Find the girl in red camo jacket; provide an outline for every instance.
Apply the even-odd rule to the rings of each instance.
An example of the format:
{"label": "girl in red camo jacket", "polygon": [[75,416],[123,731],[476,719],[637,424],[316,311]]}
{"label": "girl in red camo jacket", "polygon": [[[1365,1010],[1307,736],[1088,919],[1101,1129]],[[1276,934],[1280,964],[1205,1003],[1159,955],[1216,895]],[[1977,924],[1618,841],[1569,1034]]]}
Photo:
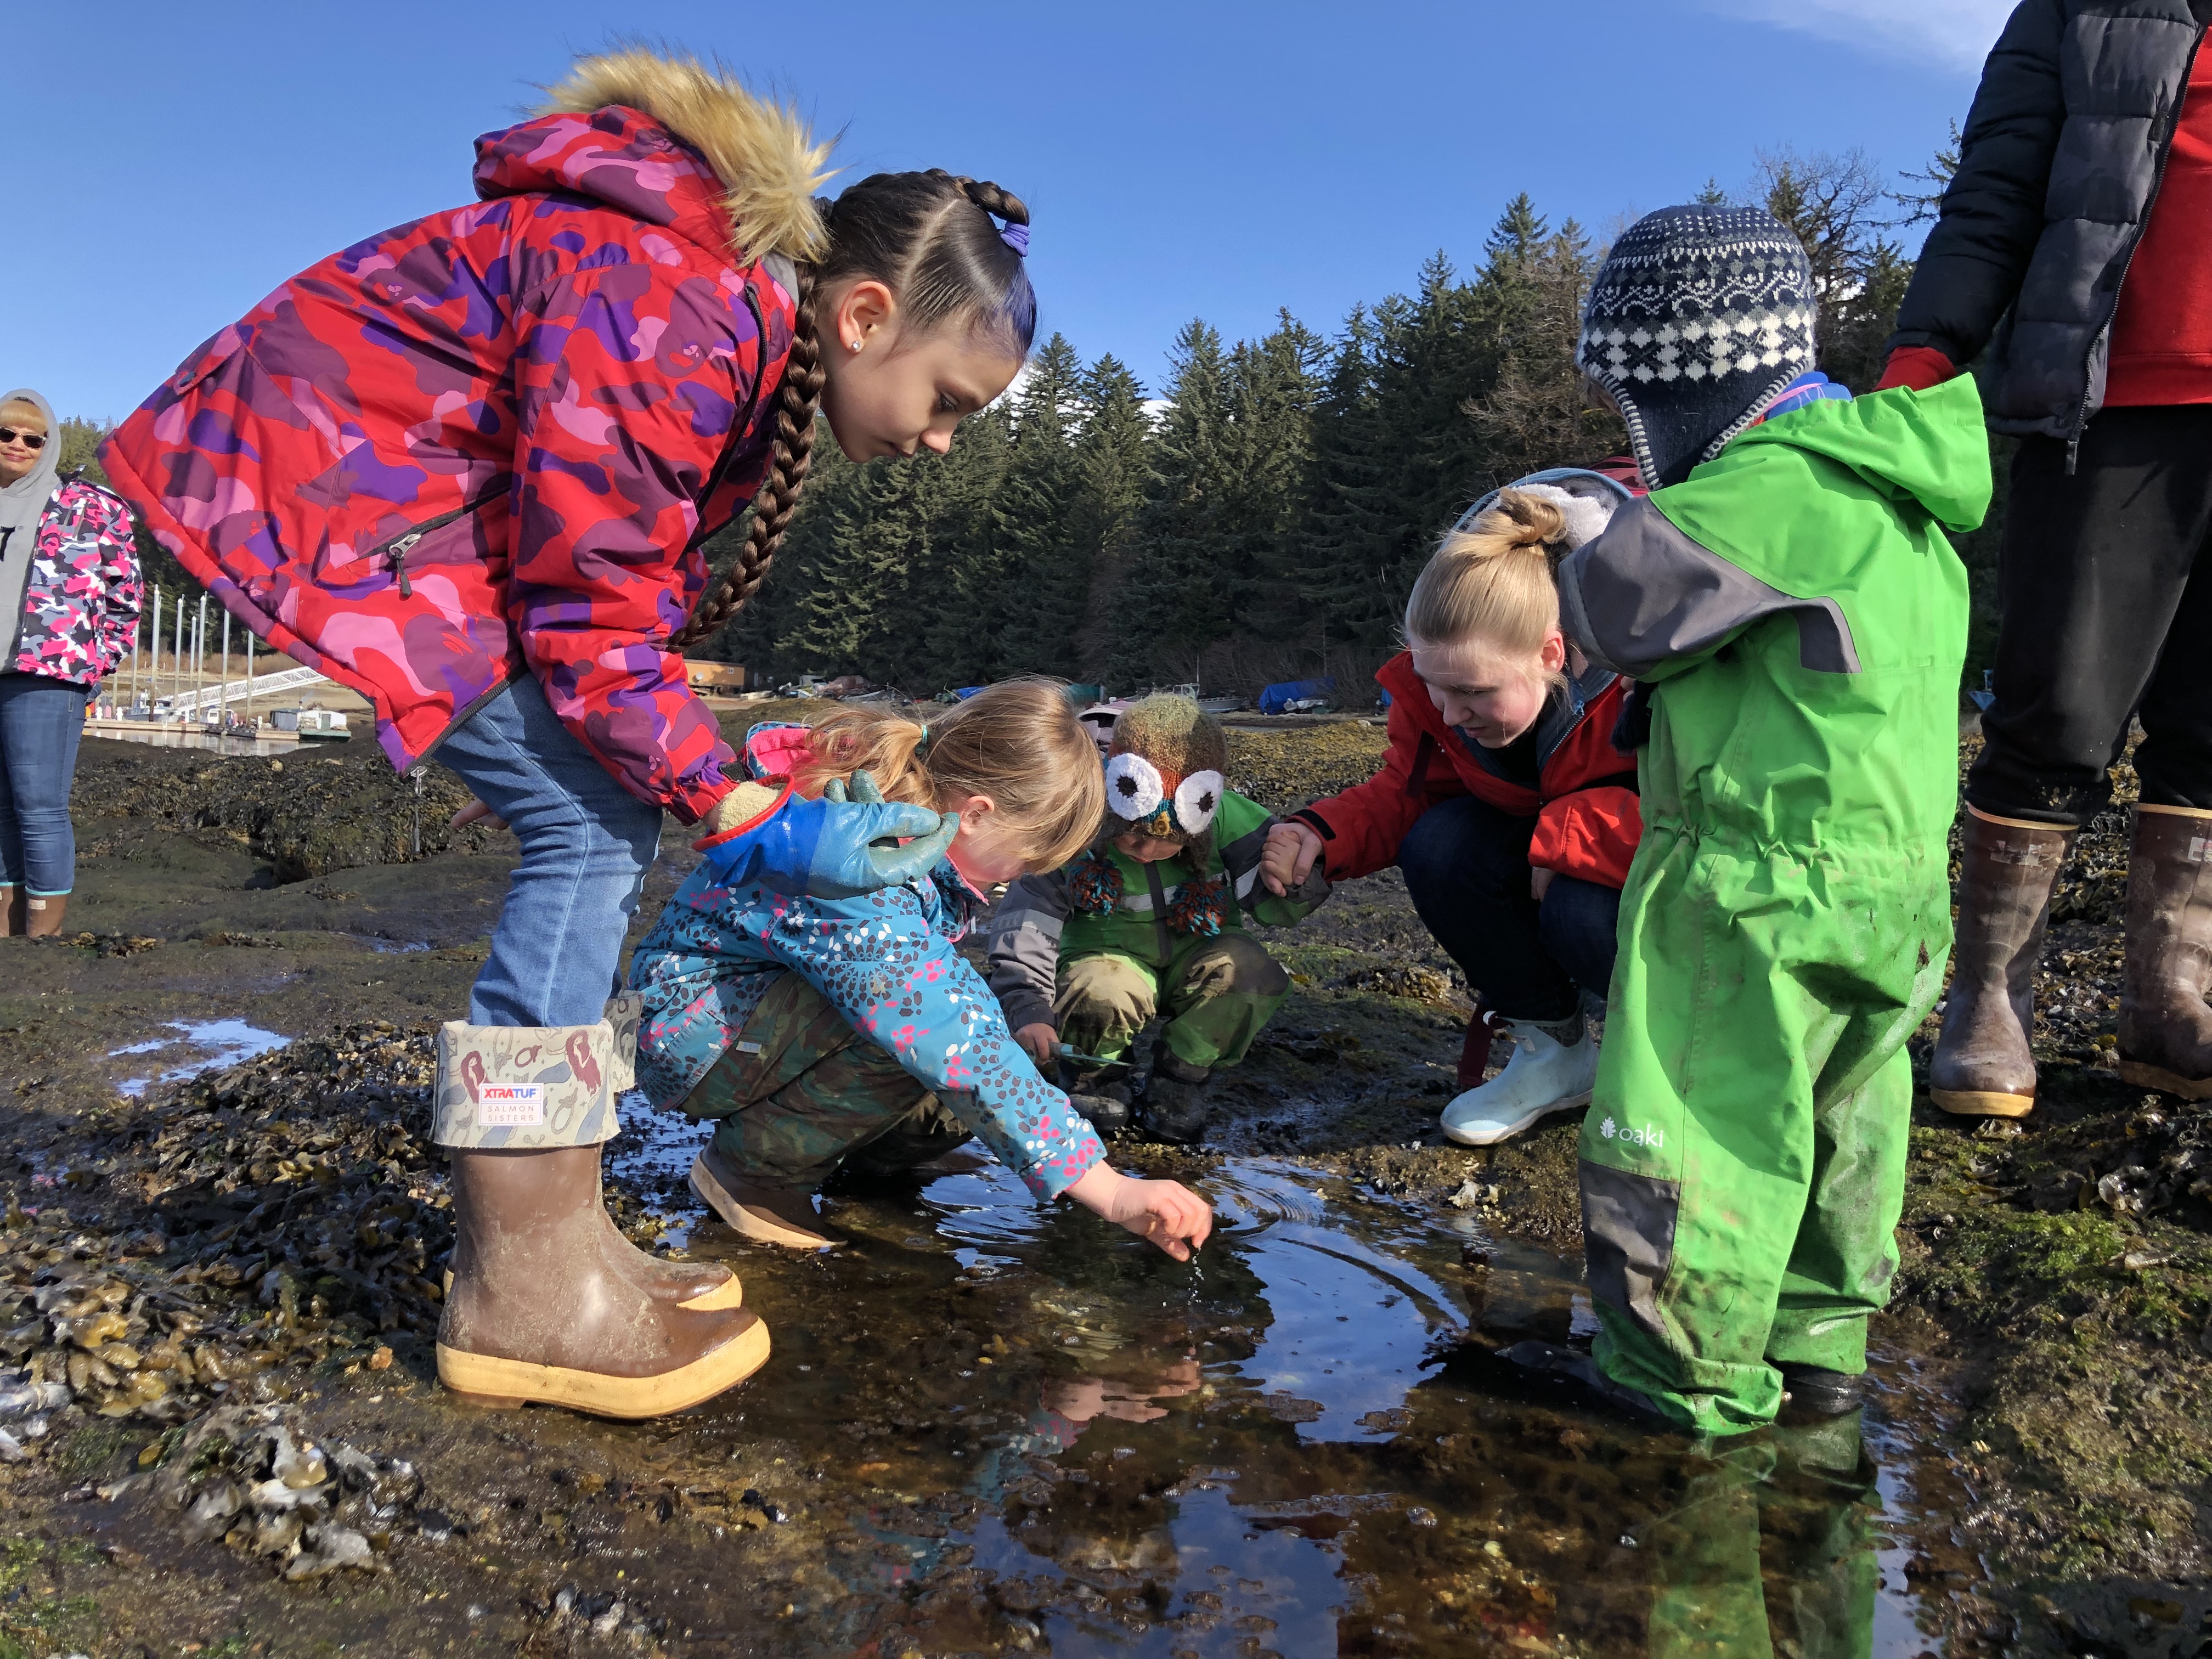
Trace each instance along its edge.
{"label": "girl in red camo jacket", "polygon": [[[1634,757],[1613,744],[1626,705],[1627,683],[1583,665],[1562,638],[1553,569],[1558,558],[1601,529],[1628,489],[1597,471],[1560,470],[1533,475],[1472,507],[1418,578],[1405,615],[1406,650],[1376,675],[1392,698],[1384,767],[1370,781],[1297,813],[1271,832],[1262,876],[1278,894],[1303,882],[1318,858],[1332,883],[1398,864],[1419,915],[1480,995],[1455,1097],[1442,1114],[1443,1132],[1462,1144],[1488,1145],[1515,1135],[1548,1113],[1588,1103],[1597,1059],[1582,1006],[1583,993],[1601,999],[1610,980],[1620,891],[1641,832]],[[1492,1025],[1510,1032],[1516,1046],[1504,1072],[1486,1085],[1481,1080]]]}
{"label": "girl in red camo jacket", "polygon": [[[954,427],[1010,384],[1034,333],[1025,207],[997,187],[940,173],[876,174],[817,202],[824,155],[793,116],[696,62],[633,51],[580,59],[539,116],[478,140],[475,204],[368,238],[294,278],[191,356],[121,428],[103,453],[109,475],[188,569],[267,641],[370,698],[386,753],[403,770],[435,756],[520,838],[522,857],[468,1014],[441,1033],[433,1137],[451,1150],[457,1239],[437,1352],[447,1385],[488,1402],[543,1401],[624,1418],[681,1410],[748,1376],[767,1358],[768,1334],[726,1271],[656,1261],[617,1234],[599,1199],[599,1154],[629,1079],[635,1014],[609,990],[665,811],[691,825],[716,866],[787,890],[842,896],[934,866],[957,823],[914,806],[799,801],[747,781],[714,717],[688,689],[680,648],[720,627],[758,585],[796,505],[821,409],[843,451],[860,460],[948,448]],[[737,563],[711,596],[701,544],[752,501],[756,512]]]}

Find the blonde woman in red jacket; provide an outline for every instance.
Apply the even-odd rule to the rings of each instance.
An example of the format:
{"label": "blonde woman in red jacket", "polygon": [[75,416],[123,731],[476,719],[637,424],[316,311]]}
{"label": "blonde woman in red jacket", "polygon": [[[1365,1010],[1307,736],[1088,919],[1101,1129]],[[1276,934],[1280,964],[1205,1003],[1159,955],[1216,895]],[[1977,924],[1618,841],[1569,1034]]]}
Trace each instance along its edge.
{"label": "blonde woman in red jacket", "polygon": [[[1513,1137],[1549,1114],[1588,1103],[1597,1059],[1583,1011],[1583,995],[1602,999],[1611,975],[1619,895],[1641,831],[1633,753],[1613,741],[1627,706],[1628,683],[1583,664],[1560,633],[1554,563],[1599,530],[1630,491],[1604,473],[1563,469],[1534,475],[1476,503],[1425,568],[1408,602],[1404,632],[1408,647],[1375,676],[1391,700],[1385,763],[1373,779],[1300,811],[1271,834],[1262,877],[1277,893],[1302,882],[1318,860],[1332,883],[1399,865],[1421,920],[1460,966],[1480,998],[1460,1063],[1461,1093],[1442,1114],[1443,1132],[1463,1145],[1488,1145]],[[1492,1031],[1511,1035],[1514,1054],[1498,1078],[1483,1083]]]}

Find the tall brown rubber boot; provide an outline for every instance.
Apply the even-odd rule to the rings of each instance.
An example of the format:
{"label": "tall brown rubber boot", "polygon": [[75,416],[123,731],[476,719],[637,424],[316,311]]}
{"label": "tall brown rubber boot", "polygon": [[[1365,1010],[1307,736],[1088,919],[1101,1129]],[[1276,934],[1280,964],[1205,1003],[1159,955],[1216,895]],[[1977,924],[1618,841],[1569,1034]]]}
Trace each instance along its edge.
{"label": "tall brown rubber boot", "polygon": [[22,931],[27,936],[41,937],[56,935],[60,932],[67,907],[69,895],[60,894],[44,896],[28,894],[27,890],[18,890],[24,893],[25,922]]}
{"label": "tall brown rubber boot", "polygon": [[2118,1018],[2118,1043],[2120,1075],[2129,1083],[2196,1100],[2212,1097],[2212,1012],[2203,994],[2212,971],[2212,882],[2207,879],[2207,854],[2212,852],[2212,811],[2143,805],[2136,808],[2130,857],[2126,921],[2124,982]]}
{"label": "tall brown rubber boot", "polygon": [[535,1401],[613,1418],[641,1419],[680,1411],[713,1397],[753,1374],[769,1357],[769,1331],[757,1316],[742,1307],[706,1310],[679,1306],[641,1290],[624,1256],[635,1249],[606,1224],[599,1188],[599,1145],[518,1152],[457,1148],[451,1150],[456,1228],[453,1280],[439,1330],[437,1357],[441,1382],[457,1395],[479,1404],[510,1407]]}
{"label": "tall brown rubber boot", "polygon": [[27,913],[27,895],[21,886],[14,884],[0,886],[0,936],[11,937],[22,935],[25,930]]}
{"label": "tall brown rubber boot", "polygon": [[2027,1115],[2033,1108],[2038,1078],[2030,1045],[2034,1015],[2033,978],[2045,939],[2057,876],[2069,852],[2075,830],[1985,815],[1968,805],[1963,821],[1964,850],[1951,982],[1941,1032],[1930,1067],[1930,1093],[1937,1106],[1956,1115],[2014,1118]]}

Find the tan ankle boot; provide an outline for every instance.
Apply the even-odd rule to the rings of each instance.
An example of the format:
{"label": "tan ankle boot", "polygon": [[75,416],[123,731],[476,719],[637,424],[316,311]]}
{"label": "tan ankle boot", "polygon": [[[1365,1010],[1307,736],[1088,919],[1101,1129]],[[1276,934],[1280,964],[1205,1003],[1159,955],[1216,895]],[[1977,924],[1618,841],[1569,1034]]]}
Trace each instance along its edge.
{"label": "tan ankle boot", "polygon": [[59,933],[67,908],[68,894],[45,896],[28,894],[27,890],[21,890],[26,893],[23,901],[26,915],[23,933],[32,937],[52,936]]}
{"label": "tan ankle boot", "polygon": [[2212,811],[2144,805],[2136,809],[2130,855],[2126,925],[2125,974],[2118,1031],[2119,1073],[2126,1082],[2196,1100],[2212,1097],[2212,1012],[2203,994],[2212,973],[2212,882],[2207,879],[2207,854],[2212,851]]}
{"label": "tan ankle boot", "polygon": [[21,936],[25,930],[27,913],[27,895],[20,885],[9,884],[0,887],[0,936],[9,937]]}
{"label": "tan ankle boot", "polygon": [[2033,1108],[2038,1079],[2030,1044],[2034,1014],[2033,979],[2047,928],[2052,892],[2075,830],[1985,815],[1968,806],[1963,822],[1964,849],[1951,981],[1939,1039],[1930,1066],[1930,1093],[1937,1106],[1954,1115],[2023,1117]]}

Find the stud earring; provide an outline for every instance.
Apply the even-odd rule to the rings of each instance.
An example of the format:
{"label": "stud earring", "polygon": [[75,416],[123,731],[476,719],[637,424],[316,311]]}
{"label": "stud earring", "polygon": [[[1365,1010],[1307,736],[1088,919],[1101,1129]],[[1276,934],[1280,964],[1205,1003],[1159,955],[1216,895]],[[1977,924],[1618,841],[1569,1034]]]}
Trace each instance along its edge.
{"label": "stud earring", "polygon": [[849,342],[849,349],[855,353],[862,349],[862,340],[856,338]]}

